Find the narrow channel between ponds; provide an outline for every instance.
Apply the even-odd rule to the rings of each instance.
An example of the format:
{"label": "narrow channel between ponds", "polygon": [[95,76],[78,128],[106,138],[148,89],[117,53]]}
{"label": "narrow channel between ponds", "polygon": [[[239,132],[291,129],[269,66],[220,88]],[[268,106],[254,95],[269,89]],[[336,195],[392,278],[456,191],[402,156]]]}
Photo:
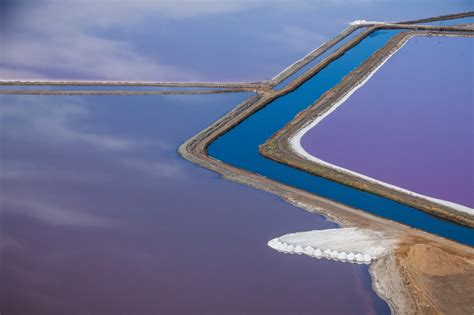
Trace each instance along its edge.
{"label": "narrow channel between ponds", "polygon": [[246,119],[210,144],[208,148],[208,154],[212,157],[239,168],[247,170],[303,190],[331,199],[385,218],[389,219],[466,244],[474,245],[474,229],[452,223],[435,217],[414,208],[328,180],[265,158],[259,154],[258,147],[295,117],[298,113],[312,104],[324,93],[339,83],[344,77],[370,57],[376,51],[382,47],[395,35],[401,30],[380,30],[371,34],[359,43],[293,91],[276,99]]}

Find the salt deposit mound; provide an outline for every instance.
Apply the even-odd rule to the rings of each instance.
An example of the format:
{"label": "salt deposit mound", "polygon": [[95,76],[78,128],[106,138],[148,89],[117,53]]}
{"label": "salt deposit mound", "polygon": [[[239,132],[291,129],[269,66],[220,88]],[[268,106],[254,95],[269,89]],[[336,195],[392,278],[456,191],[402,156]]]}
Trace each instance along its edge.
{"label": "salt deposit mound", "polygon": [[280,252],[285,253],[303,255],[319,259],[322,258],[353,263],[359,263],[368,264],[387,253],[393,246],[395,241],[386,237],[383,233],[374,231],[356,228],[344,228],[338,229],[317,230],[287,234],[273,239],[268,242],[268,246]]}

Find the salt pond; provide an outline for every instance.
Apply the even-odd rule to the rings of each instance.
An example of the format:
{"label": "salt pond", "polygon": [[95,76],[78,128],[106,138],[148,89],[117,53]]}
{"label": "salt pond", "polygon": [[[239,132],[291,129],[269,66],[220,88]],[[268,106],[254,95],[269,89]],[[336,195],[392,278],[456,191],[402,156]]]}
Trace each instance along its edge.
{"label": "salt pond", "polygon": [[421,211],[378,196],[354,189],[290,167],[265,158],[259,154],[258,147],[276,132],[282,128],[299,112],[312,104],[324,93],[339,82],[342,78],[368,58],[371,54],[381,47],[393,36],[399,32],[395,30],[382,30],[373,33],[293,91],[276,99],[219,138],[209,146],[209,154],[213,157],[235,166],[257,173],[281,182],[363,210],[414,227],[468,244],[474,244],[474,230],[469,228],[436,218]]}
{"label": "salt pond", "polygon": [[388,307],[372,291],[367,267],[278,254],[266,245],[268,239],[294,231],[336,227],[323,218],[291,206],[273,195],[220,179],[217,175],[181,159],[175,151],[179,145],[250,95],[250,93],[220,95],[168,96],[0,96],[1,141],[0,174],[2,208],[0,214],[0,297],[1,314],[147,314],[226,313],[230,310],[245,313],[311,313],[317,310],[323,313],[389,313]]}
{"label": "salt pond", "polygon": [[332,113],[305,134],[300,141],[303,147],[309,154],[332,164],[417,193],[474,208],[474,165],[472,161],[474,154],[473,113],[474,107],[472,90],[473,82],[473,47],[474,39],[459,37],[416,37],[410,41],[399,51],[362,87]]}

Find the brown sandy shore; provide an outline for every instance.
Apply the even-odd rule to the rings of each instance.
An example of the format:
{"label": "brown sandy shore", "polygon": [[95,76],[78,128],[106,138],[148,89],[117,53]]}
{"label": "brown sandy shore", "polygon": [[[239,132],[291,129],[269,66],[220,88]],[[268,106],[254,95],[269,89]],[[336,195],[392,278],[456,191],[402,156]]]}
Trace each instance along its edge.
{"label": "brown sandy shore", "polygon": [[[239,92],[252,92],[263,91],[271,89],[271,85],[265,81],[259,82],[228,83],[208,82],[159,82],[155,83],[151,82],[122,82],[100,81],[0,81],[0,86],[11,86],[12,89],[0,89],[0,94],[37,95],[133,95],[181,95],[204,94],[234,93]],[[39,90],[25,90],[13,88],[18,86],[82,86],[86,87],[91,86],[95,86],[139,87],[149,87],[150,90],[89,90]],[[153,90],[154,86],[156,88],[184,88],[181,90],[173,89]],[[201,88],[203,89],[187,90],[185,88]]]}
{"label": "brown sandy shore", "polygon": [[157,90],[143,91],[121,90],[96,90],[98,91],[90,90],[0,90],[0,94],[33,95],[75,95],[79,96],[86,95],[134,95],[192,95],[217,94],[243,92],[256,92],[260,89],[252,88],[241,88],[237,89],[228,89],[206,90]]}
{"label": "brown sandy shore", "polygon": [[187,82],[142,82],[120,81],[34,81],[4,80],[0,81],[0,85],[12,86],[16,85],[35,86],[117,86],[134,87],[138,86],[147,87],[180,87],[184,88],[191,87],[214,88],[233,88],[237,89],[242,88],[247,88],[264,87],[269,84],[263,81],[261,82]]}
{"label": "brown sandy shore", "polygon": [[363,64],[348,75],[335,87],[327,92],[311,106],[302,112],[286,126],[270,138],[260,149],[261,154],[274,160],[332,180],[400,202],[459,224],[474,227],[474,217],[466,212],[459,211],[449,206],[398,190],[374,181],[369,181],[354,174],[336,169],[331,166],[309,160],[295,152],[290,143],[290,139],[300,130],[312,122],[314,118],[322,115],[329,110],[346,95],[368,77],[374,70],[407,41],[414,36],[457,36],[474,37],[474,31],[469,34],[454,32],[447,33],[438,31],[412,31],[396,35],[380,50],[374,54]]}
{"label": "brown sandy shore", "polygon": [[[278,97],[293,90],[333,60],[337,58],[373,31],[385,27],[379,24],[370,27],[321,63],[311,68],[280,91],[269,90],[261,91],[255,96],[241,104],[226,115],[181,145],[179,151],[183,157],[201,166],[219,173],[226,179],[248,185],[278,195],[287,202],[311,212],[323,214],[343,227],[355,227],[369,229],[383,234],[386,239],[396,240],[396,245],[385,255],[379,258],[370,267],[374,289],[389,305],[394,314],[474,314],[474,249],[470,247],[364,212],[318,196],[227,164],[208,156],[207,148],[210,143],[259,109]],[[450,28],[423,27],[408,25],[407,29],[421,30],[425,32],[465,32],[466,28],[448,27]],[[400,25],[388,24],[388,28],[400,28]],[[383,47],[387,54],[396,45],[391,48]]]}
{"label": "brown sandy shore", "polygon": [[[238,92],[255,92],[268,90],[272,88],[268,84],[264,83],[221,84],[207,83],[162,83],[151,85],[145,83],[137,84],[123,83],[118,83],[94,82],[87,83],[85,82],[34,82],[12,81],[0,81],[0,86],[11,86],[13,89],[0,89],[0,94],[15,95],[77,95],[81,96],[86,95],[182,95],[205,94],[235,93]],[[85,86],[108,86],[131,87],[150,87],[150,90],[57,90],[56,89],[46,90],[38,89],[32,90],[13,88],[15,86]],[[184,88],[182,89],[172,89],[152,90],[153,87]],[[201,89],[186,90],[186,88],[203,88]]]}

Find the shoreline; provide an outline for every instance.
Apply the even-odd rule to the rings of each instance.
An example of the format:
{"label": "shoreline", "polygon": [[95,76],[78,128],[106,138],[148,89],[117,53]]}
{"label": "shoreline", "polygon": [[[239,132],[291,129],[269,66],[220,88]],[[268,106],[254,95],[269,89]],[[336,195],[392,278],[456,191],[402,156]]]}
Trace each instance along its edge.
{"label": "shoreline", "polygon": [[[415,313],[434,303],[424,297],[433,295],[434,289],[430,287],[424,287],[420,292],[419,288],[423,280],[418,270],[414,270],[411,265],[404,265],[405,260],[411,257],[399,257],[398,253],[419,246],[428,246],[445,249],[449,248],[451,252],[450,256],[446,256],[446,260],[454,259],[459,256],[465,259],[464,263],[468,274],[474,274],[474,249],[468,246],[379,217],[360,210],[318,196],[233,166],[224,163],[211,157],[207,153],[207,148],[209,144],[261,108],[278,97],[292,91],[330,62],[342,55],[344,51],[352,47],[378,27],[372,27],[355,38],[352,42],[345,45],[319,64],[314,66],[281,90],[260,91],[254,96],[245,101],[215,122],[182,144],[179,148],[179,152],[182,157],[202,167],[220,174],[223,178],[277,195],[285,201],[295,206],[310,212],[321,214],[343,227],[355,227],[368,229],[381,232],[391,239],[397,240],[399,245],[385,255],[379,258],[370,266],[369,270],[372,280],[372,287],[377,294],[387,302],[392,312],[398,314]],[[461,292],[452,286],[447,286],[443,291],[447,297],[446,304],[454,309],[461,304],[472,306],[472,302],[463,300],[467,292]],[[444,279],[454,279],[455,275],[447,274]]]}
{"label": "shoreline", "polygon": [[270,80],[272,87],[275,87],[287,79],[310,63],[315,59],[323,54],[327,51],[359,29],[364,28],[370,25],[351,25],[336,36],[322,44],[303,57],[297,60],[286,68],[276,75]]}
{"label": "shoreline", "polygon": [[295,135],[314,121],[318,122],[333,111],[335,106],[341,104],[375,72],[386,60],[403,46],[411,37],[419,35],[424,36],[473,36],[473,34],[417,31],[412,31],[395,35],[384,47],[375,53],[363,64],[354,70],[337,85],[326,93],[310,107],[299,113],[297,117],[276,133],[260,147],[260,153],[266,157],[302,170],[325,178],[405,204],[450,221],[470,227],[474,227],[474,215],[469,212],[462,211],[457,207],[453,207],[449,204],[427,199],[380,183],[374,180],[368,180],[364,177],[352,173],[323,163],[314,159],[309,159],[295,150],[295,141],[290,141]]}
{"label": "shoreline", "polygon": [[[226,127],[229,118],[237,118],[243,110],[252,110],[251,106],[262,101],[262,96],[255,96],[238,106],[238,111],[234,110],[213,125],[187,141],[180,146],[179,152],[182,157],[202,167],[220,174],[224,179],[245,185],[277,195],[286,202],[312,213],[319,214],[338,224],[341,228],[348,227],[357,227],[382,232],[389,238],[397,241],[398,245],[370,265],[369,270],[373,289],[389,306],[393,314],[417,313],[428,302],[421,302],[420,295],[425,295],[416,288],[417,282],[412,280],[406,280],[411,274],[410,268],[401,268],[401,264],[395,257],[398,251],[404,251],[414,246],[429,244],[448,247],[454,252],[453,257],[457,255],[467,256],[467,262],[474,265],[474,249],[429,233],[413,229],[393,221],[386,220],[357,209],[349,207],[263,177],[231,166],[209,157],[203,148],[203,144],[220,133],[219,129]],[[459,292],[449,287],[452,298],[462,297],[467,292]],[[468,271],[474,274],[474,266]],[[404,241],[411,238],[416,241]]]}
{"label": "shoreline", "polygon": [[95,96],[120,95],[126,96],[127,95],[193,95],[216,94],[248,92],[256,92],[260,89],[252,88],[242,88],[238,89],[230,89],[208,90],[166,90],[144,91],[120,90],[96,90],[98,91],[90,90],[0,90],[0,95],[55,95],[84,96],[82,95]]}
{"label": "shoreline", "polygon": [[[401,49],[404,47],[407,42],[417,36],[424,36],[420,35],[414,34],[408,37],[396,50],[391,53],[368,75],[364,79],[358,83],[329,109],[306,125],[289,138],[291,148],[295,153],[308,160],[321,165],[325,167],[332,168],[342,173],[346,173],[360,178],[369,182],[373,182],[412,196],[426,199],[429,201],[441,204],[461,212],[465,212],[470,215],[474,215],[474,209],[464,205],[449,201],[414,192],[392,184],[358,173],[323,160],[307,152],[301,144],[301,140],[304,135],[322,121],[350,98],[350,96],[370,80],[370,79],[387,61]],[[438,35],[441,36],[450,36],[448,35]]]}
{"label": "shoreline", "polygon": [[263,87],[268,85],[267,81],[245,82],[163,82],[141,81],[114,81],[74,80],[0,80],[0,85],[9,86],[15,85],[38,86],[94,86],[134,86],[157,87],[193,87],[216,88],[240,88],[244,87],[248,88],[259,87]]}

